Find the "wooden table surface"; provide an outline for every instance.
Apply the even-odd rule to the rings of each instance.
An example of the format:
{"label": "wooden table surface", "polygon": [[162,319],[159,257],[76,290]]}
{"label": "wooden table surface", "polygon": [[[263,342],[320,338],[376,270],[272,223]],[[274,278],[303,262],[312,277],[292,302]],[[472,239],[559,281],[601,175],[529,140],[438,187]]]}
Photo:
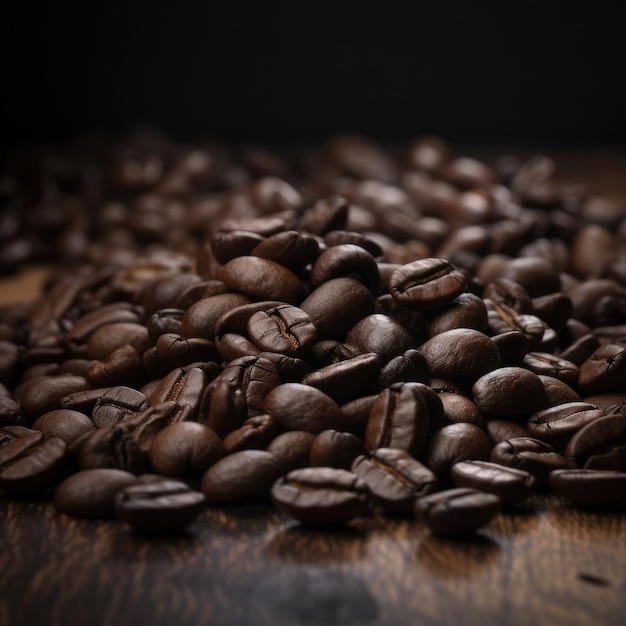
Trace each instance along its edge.
{"label": "wooden table surface", "polygon": [[[47,497],[36,501],[0,499],[0,626],[49,626],[90,624],[148,626],[200,624],[317,624],[336,625],[421,624],[620,625],[626,622],[626,507],[609,510],[577,510],[549,496],[537,496],[529,505],[503,513],[469,540],[438,539],[413,520],[376,517],[356,522],[342,530],[323,531],[307,530],[261,503],[207,509],[191,526],[176,535],[141,536],[116,521],[94,521],[71,518],[57,513]],[[626,150],[617,147],[556,154],[572,180],[590,182],[609,195],[626,197]],[[46,273],[45,268],[31,268],[18,276],[0,282],[0,303],[33,297]]]}

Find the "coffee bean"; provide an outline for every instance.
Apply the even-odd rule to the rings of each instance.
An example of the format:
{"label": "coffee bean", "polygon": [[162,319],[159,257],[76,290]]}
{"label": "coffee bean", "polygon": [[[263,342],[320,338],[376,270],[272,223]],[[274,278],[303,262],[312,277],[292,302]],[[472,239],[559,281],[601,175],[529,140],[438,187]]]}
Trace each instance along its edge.
{"label": "coffee bean", "polygon": [[54,484],[62,475],[65,469],[67,461],[67,447],[64,441],[57,437],[46,439],[41,432],[36,431],[31,434],[27,434],[12,441],[0,449],[0,490],[9,493],[25,493],[44,490]]}
{"label": "coffee bean", "polygon": [[251,255],[270,260],[293,271],[299,270],[314,261],[319,251],[319,243],[313,236],[295,231],[284,231],[273,235],[263,240],[251,251]]}
{"label": "coffee bean", "polygon": [[418,382],[423,383],[427,382],[429,377],[428,364],[425,357],[421,353],[416,350],[411,348],[402,354],[393,358],[385,365],[381,368],[377,381],[377,388],[381,390],[395,383],[402,382]]}
{"label": "coffee bean", "polygon": [[451,476],[454,483],[457,487],[462,487],[476,489],[483,492],[497,495],[504,504],[511,504],[524,501],[536,490],[537,482],[533,475],[526,471],[486,461],[474,460],[469,460],[455,464],[451,469]]}
{"label": "coffee bean", "polygon": [[338,195],[334,195],[326,198],[319,199],[313,206],[305,211],[302,216],[300,225],[303,230],[318,235],[322,235],[333,230],[341,229],[345,228],[348,217],[349,205],[345,198]]}
{"label": "coffee bean", "polygon": [[115,517],[115,497],[123,488],[140,483],[138,477],[126,471],[115,469],[93,469],[78,472],[64,480],[55,492],[54,502],[57,510],[68,515],[83,517]]}
{"label": "coffee bean", "polygon": [[154,405],[168,401],[176,402],[181,408],[172,421],[196,420],[199,412],[204,391],[207,384],[207,377],[200,368],[176,368],[161,381],[150,397],[150,404]]}
{"label": "coffee bean", "polygon": [[353,244],[343,244],[330,247],[320,254],[312,266],[309,279],[312,286],[317,287],[330,280],[342,277],[349,277],[357,280],[365,285],[373,294],[377,295],[379,291],[380,279],[377,265],[375,260],[369,252],[361,247]]}
{"label": "coffee bean", "polygon": [[578,431],[569,442],[565,450],[565,457],[581,468],[588,469],[626,471],[626,417],[618,413],[598,418],[593,420]]}
{"label": "coffee bean", "polygon": [[428,331],[429,337],[451,330],[458,328],[470,328],[483,333],[487,333],[488,322],[487,309],[482,299],[471,293],[462,293],[435,314],[430,320]]}
{"label": "coffee bean", "polygon": [[601,393],[626,390],[626,346],[617,344],[610,344],[599,347],[580,367],[580,373],[578,379],[578,386],[586,393]]}
{"label": "coffee bean", "polygon": [[328,526],[346,523],[357,517],[364,515],[369,511],[368,489],[362,479],[352,473],[342,469],[323,467],[313,467],[293,470],[273,484],[271,491],[272,500],[278,509],[306,525],[317,526]]}
{"label": "coffee bean", "polygon": [[229,433],[224,439],[224,445],[227,455],[241,450],[252,449],[264,449],[276,435],[277,431],[277,426],[275,421],[268,415],[258,415],[248,419],[237,429]]}
{"label": "coffee bean", "polygon": [[351,467],[352,471],[365,482],[373,500],[387,511],[392,513],[405,514],[411,513],[416,499],[431,493],[437,489],[437,480],[434,474],[426,467],[405,451],[392,448],[379,448],[368,456],[362,455],[355,459]]}
{"label": "coffee bean", "polygon": [[216,334],[217,322],[221,315],[239,306],[247,304],[251,301],[246,296],[232,293],[225,293],[199,300],[189,307],[182,318],[180,334],[186,337],[198,337],[213,340]]}
{"label": "coffee bean", "polygon": [[486,430],[491,440],[494,447],[499,443],[506,440],[521,437],[530,437],[530,434],[526,428],[517,422],[510,420],[505,420],[491,419],[486,421]]}
{"label": "coffee bean", "polygon": [[87,433],[93,432],[96,428],[94,424],[90,418],[82,413],[66,409],[59,409],[44,414],[36,420],[32,426],[32,429],[42,432],[46,439],[57,437],[63,440],[68,447],[78,439]]}
{"label": "coffee bean", "polygon": [[274,482],[285,473],[285,469],[275,455],[267,451],[250,449],[237,452],[224,457],[212,465],[205,473],[202,480],[202,491],[209,503],[228,502],[259,495],[267,493]]}
{"label": "coffee bean", "polygon": [[169,480],[164,480],[155,483],[131,485],[118,493],[115,499],[115,510],[118,516],[135,530],[146,531],[167,531],[180,528],[192,522],[201,512],[205,501],[203,494],[189,488],[185,483]]}
{"label": "coffee bean", "polygon": [[501,502],[498,496],[469,488],[456,488],[428,495],[418,499],[415,504],[415,513],[417,518],[429,527],[432,532],[439,535],[459,535],[471,533],[490,522],[500,512]]}
{"label": "coffee bean", "polygon": [[310,461],[310,453],[313,442],[316,438],[315,434],[304,431],[295,430],[286,432],[279,435],[267,446],[266,451],[272,453],[277,459],[286,471],[308,466]]}
{"label": "coffee bean", "polygon": [[349,470],[355,458],[366,453],[366,449],[362,441],[357,437],[350,433],[337,431],[332,429],[328,429],[318,434],[312,442],[310,450],[310,465],[332,467]]}
{"label": "coffee bean", "polygon": [[392,318],[382,314],[374,314],[363,318],[349,331],[347,338],[348,342],[353,343],[362,353],[376,353],[385,364],[393,358],[404,353],[413,347],[414,341],[409,331]]}
{"label": "coffee bean", "polygon": [[575,387],[579,376],[579,368],[574,364],[560,357],[548,353],[540,352],[530,352],[524,358],[522,363],[525,368],[539,375],[549,376],[560,380],[571,387]]}
{"label": "coffee bean", "polygon": [[562,381],[549,376],[539,375],[539,378],[543,384],[546,396],[546,402],[548,407],[571,402],[578,402],[582,400],[579,394],[571,387]]}
{"label": "coffee bean", "polygon": [[392,274],[389,282],[390,292],[398,304],[410,308],[429,310],[441,307],[451,302],[467,289],[467,281],[464,275],[444,259],[431,258],[419,260],[401,267]]}
{"label": "coffee bean", "polygon": [[626,473],[617,471],[590,469],[573,469],[571,470],[555,470],[550,475],[550,486],[555,494],[564,498],[576,506],[601,506],[619,504],[626,501]]}

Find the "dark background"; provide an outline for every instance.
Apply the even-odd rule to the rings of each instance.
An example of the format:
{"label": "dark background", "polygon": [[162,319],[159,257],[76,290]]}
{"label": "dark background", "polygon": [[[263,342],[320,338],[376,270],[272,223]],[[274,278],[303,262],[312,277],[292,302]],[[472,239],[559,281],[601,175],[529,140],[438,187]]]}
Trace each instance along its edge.
{"label": "dark background", "polygon": [[2,62],[2,134],[8,142],[64,140],[91,130],[122,132],[137,125],[154,126],[181,140],[214,137],[230,141],[293,142],[321,140],[336,132],[358,131],[382,140],[402,141],[422,133],[438,133],[451,140],[495,142],[626,142],[623,35],[618,2],[476,2],[379,2],[371,9],[363,2],[274,4],[231,2],[224,6],[209,2],[162,2],[89,4],[75,10],[58,3],[20,3],[4,15]]}

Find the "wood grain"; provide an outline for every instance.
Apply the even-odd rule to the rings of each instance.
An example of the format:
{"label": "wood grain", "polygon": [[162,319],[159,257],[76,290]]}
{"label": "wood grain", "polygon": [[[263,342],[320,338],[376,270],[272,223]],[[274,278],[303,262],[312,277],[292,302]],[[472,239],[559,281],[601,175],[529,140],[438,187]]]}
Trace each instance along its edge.
{"label": "wood grain", "polygon": [[138,535],[119,522],[74,519],[58,513],[50,502],[0,501],[0,625],[50,626],[95,623],[105,626],[139,625],[236,624],[487,624],[554,625],[622,624],[626,608],[626,518],[624,509],[579,511],[547,496],[512,512],[503,513],[474,537],[457,540],[437,538],[413,520],[378,517],[356,521],[345,529],[326,531],[306,530],[261,503],[208,510],[184,531],[173,535]]}

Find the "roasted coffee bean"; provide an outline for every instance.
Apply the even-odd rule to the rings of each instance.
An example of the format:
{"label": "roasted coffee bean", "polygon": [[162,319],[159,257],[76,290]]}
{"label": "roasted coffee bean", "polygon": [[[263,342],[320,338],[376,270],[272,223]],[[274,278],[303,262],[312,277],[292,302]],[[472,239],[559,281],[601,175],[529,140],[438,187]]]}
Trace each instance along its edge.
{"label": "roasted coffee bean", "polygon": [[539,377],[544,387],[546,395],[547,407],[554,406],[561,404],[572,402],[578,402],[582,400],[579,394],[571,387],[562,381],[549,376],[539,375]]}
{"label": "roasted coffee bean", "polygon": [[218,353],[224,362],[228,362],[250,356],[260,356],[264,353],[246,337],[235,333],[225,333],[218,338],[216,342],[216,348]]}
{"label": "roasted coffee bean", "polygon": [[571,470],[555,470],[550,475],[550,486],[555,494],[564,498],[576,506],[601,506],[619,504],[626,502],[626,473],[619,471],[588,469],[573,469]]}
{"label": "roasted coffee bean", "polygon": [[399,305],[424,310],[430,310],[441,307],[451,302],[467,289],[467,280],[464,274],[457,270],[447,260],[434,258],[418,260],[403,266],[396,270],[392,275],[389,282],[390,293]]}
{"label": "roasted coffee bean", "polygon": [[285,473],[285,469],[275,455],[269,452],[260,450],[243,450],[224,457],[211,466],[205,473],[202,480],[202,491],[209,503],[226,502],[238,500],[267,493],[275,481]]}
{"label": "roasted coffee bean", "polygon": [[498,349],[491,339],[479,331],[461,328],[444,332],[430,339],[417,349],[425,356],[428,363],[431,378],[440,378],[455,382],[462,386],[471,386],[477,379],[500,366],[501,361]]}
{"label": "roasted coffee bean", "polygon": [[486,420],[486,430],[494,447],[499,443],[509,439],[521,437],[530,437],[530,434],[526,428],[517,422],[510,420]]}
{"label": "roasted coffee bean", "polygon": [[487,310],[482,299],[471,293],[462,293],[433,316],[430,320],[428,331],[429,338],[444,332],[460,328],[471,328],[483,333],[487,332],[488,323]]}
{"label": "roasted coffee bean", "polygon": [[448,477],[450,469],[454,464],[467,460],[488,460],[492,449],[492,444],[486,432],[474,424],[466,423],[455,423],[443,427],[434,433],[428,443],[425,454],[426,464],[438,477],[443,479]]}
{"label": "roasted coffee bean", "polygon": [[373,256],[366,250],[359,246],[352,244],[343,244],[330,247],[321,253],[312,266],[309,279],[312,287],[317,287],[330,280],[342,277],[350,277],[362,283],[375,295],[379,293],[380,278],[377,265]]}
{"label": "roasted coffee bean", "polygon": [[519,314],[505,304],[499,304],[486,300],[486,304],[488,315],[488,325],[490,333],[494,335],[515,331],[520,332],[526,336],[530,349],[537,349],[540,345],[546,329],[544,322],[534,315],[526,314]]}
{"label": "roasted coffee bean", "polygon": [[140,412],[148,407],[149,403],[145,395],[139,391],[125,386],[117,386],[107,389],[103,389],[93,408],[90,412],[93,423],[99,428],[117,424],[126,420],[136,415]]}
{"label": "roasted coffee bean", "polygon": [[277,434],[277,426],[275,421],[268,415],[258,415],[248,419],[237,429],[229,433],[224,439],[224,445],[227,455],[241,450],[252,449],[264,449]]}
{"label": "roasted coffee bean", "polygon": [[381,361],[376,353],[368,353],[320,368],[303,377],[302,384],[310,385],[319,389],[328,395],[338,403],[342,404],[356,397],[370,388],[380,371]]}
{"label": "roasted coffee bean", "polygon": [[412,348],[414,343],[413,339],[409,331],[392,318],[382,314],[375,314],[365,317],[355,324],[348,334],[347,341],[355,345],[362,353],[376,353],[384,363]]}
{"label": "roasted coffee bean", "polygon": [[150,397],[150,404],[155,405],[167,401],[176,402],[180,407],[180,411],[173,419],[173,421],[197,420],[204,391],[208,381],[203,371],[198,368],[176,368],[161,381]]}
{"label": "roasted coffee bean", "polygon": [[404,450],[416,457],[421,453],[425,445],[429,427],[429,415],[428,408],[420,387],[417,383],[397,383],[379,393],[372,407],[368,421],[364,441],[366,449],[373,451],[382,447],[396,448]]}
{"label": "roasted coffee bean", "polygon": [[469,488],[456,488],[428,495],[418,499],[415,504],[415,512],[417,519],[426,524],[433,533],[441,535],[459,535],[471,533],[490,522],[499,512],[502,505],[499,496]]}
{"label": "roasted coffee bean", "polygon": [[578,380],[578,385],[582,391],[588,394],[595,394],[626,390],[626,345],[608,344],[600,347],[581,365]]}
{"label": "roasted coffee bean", "polygon": [[263,240],[251,251],[251,255],[270,260],[293,271],[297,271],[313,262],[319,253],[319,243],[314,237],[306,233],[301,233],[294,231],[284,231],[273,235]]}
{"label": "roasted coffee bean", "polygon": [[518,283],[507,279],[501,278],[489,283],[484,287],[483,296],[495,305],[504,305],[518,314],[534,314],[534,307],[533,302],[527,291]]}
{"label": "roasted coffee bean", "polygon": [[626,392],[618,392],[616,393],[612,393],[589,396],[585,397],[583,401],[594,405],[603,410],[606,414],[619,413],[626,415]]}
{"label": "roasted coffee bean", "polygon": [[574,341],[566,348],[559,353],[558,356],[579,366],[586,360],[600,347],[600,343],[597,337],[592,334],[587,334]]}
{"label": "roasted coffee bean", "polygon": [[259,311],[253,314],[248,321],[247,330],[249,336],[256,345],[262,350],[270,352],[286,354],[292,356],[301,356],[310,350],[317,340],[317,330],[308,314],[297,307],[290,305],[282,305],[263,311]]}
{"label": "roasted coffee bean", "polygon": [[303,430],[314,433],[318,433],[329,428],[341,430],[347,425],[338,404],[326,394],[312,386],[295,383],[286,383],[273,388],[266,397],[264,404],[265,411],[274,418],[280,427],[292,430]]}
{"label": "roasted coffee bean", "polygon": [[443,392],[438,395],[443,407],[443,424],[466,422],[474,424],[484,430],[486,429],[486,425],[484,417],[474,402],[466,397],[455,393]]}
{"label": "roasted coffee bean", "polygon": [[147,328],[141,324],[133,323],[117,323],[115,324],[108,324],[101,326],[91,335],[87,344],[87,358],[94,360],[103,360],[108,358],[115,350],[128,345],[133,346],[140,355],[151,346]]}
{"label": "roasted coffee bean", "polygon": [[0,450],[0,490],[9,493],[25,493],[44,490],[54,484],[62,475],[65,470],[67,462],[67,447],[64,441],[59,438],[46,439],[42,433],[37,431],[20,437],[3,446]]}
{"label": "roasted coffee bean", "polygon": [[346,523],[357,517],[364,515],[370,510],[367,485],[358,476],[346,470],[326,467],[313,467],[294,470],[275,482],[271,490],[272,501],[278,509],[306,525],[317,526],[328,526]]}
{"label": "roasted coffee bean", "polygon": [[130,345],[125,345],[116,349],[108,355],[104,361],[94,361],[90,367],[87,374],[87,380],[93,387],[101,387],[121,385],[123,384],[139,386],[145,381],[145,374],[142,359],[136,348]]}
{"label": "roasted coffee bean", "polygon": [[501,418],[527,418],[533,413],[546,407],[546,397],[543,385],[537,375],[525,369],[516,367],[503,367],[487,373],[476,381],[472,389],[474,401],[479,409],[486,415]]}
{"label": "roasted coffee bean", "polygon": [[154,471],[164,476],[180,477],[197,474],[203,474],[208,468],[225,455],[226,452],[222,441],[212,429],[196,422],[184,421],[170,424],[157,433],[150,446],[149,457],[150,464]]}
{"label": "roasted coffee bean", "polygon": [[32,426],[32,429],[42,432],[46,439],[57,437],[63,440],[68,447],[85,434],[95,431],[96,427],[90,418],[82,413],[66,409],[58,409],[44,414],[36,420]]}
{"label": "roasted coffee bean", "polygon": [[310,463],[310,450],[317,435],[304,431],[293,430],[283,433],[279,435],[267,446],[266,451],[272,453],[277,459],[286,471],[308,466]]}
{"label": "roasted coffee bean", "polygon": [[527,335],[519,331],[509,331],[494,335],[491,338],[499,350],[502,366],[519,366],[530,349],[530,343]]}
{"label": "roasted coffee bean", "polygon": [[12,398],[7,395],[0,395],[0,427],[9,426],[17,423],[20,418],[20,409],[18,403]]}
{"label": "roasted coffee bean", "polygon": [[199,337],[186,338],[172,333],[167,333],[160,336],[156,344],[158,359],[167,373],[176,367],[186,367],[198,362],[217,361],[219,360],[214,343],[210,340]]}
{"label": "roasted coffee bean", "polygon": [[366,395],[341,405],[341,410],[343,422],[346,426],[346,430],[353,433],[362,440],[364,440],[367,425],[372,408],[378,395]]}
{"label": "roasted coffee bean", "polygon": [[188,273],[184,274],[176,273],[170,276],[165,275],[156,279],[150,283],[142,290],[141,301],[146,317],[160,310],[174,307],[179,295],[190,286],[198,284],[202,281],[202,277],[197,274]]}
{"label": "roasted coffee bean", "polygon": [[549,376],[560,380],[571,387],[575,387],[579,376],[579,368],[574,364],[560,357],[544,352],[530,352],[524,358],[522,364],[525,368],[539,375]]}
{"label": "roasted coffee bean", "polygon": [[20,387],[20,395],[16,390],[15,398],[20,405],[21,412],[26,422],[30,423],[44,413],[59,408],[61,399],[71,393],[86,390],[89,386],[86,380],[82,377],[70,375],[61,375],[63,376],[46,377],[28,382]]}
{"label": "roasted coffee bean", "polygon": [[300,308],[308,314],[317,329],[319,338],[329,338],[343,340],[346,334],[358,321],[374,312],[374,297],[370,290],[355,279],[347,277],[343,277],[330,280],[322,284],[310,293],[306,299],[300,304]]}
{"label": "roasted coffee bean", "polygon": [[217,322],[221,315],[230,311],[235,308],[249,303],[250,301],[246,296],[233,293],[225,293],[200,300],[190,306],[185,313],[182,319],[180,334],[186,337],[200,337],[213,341],[216,334]]}
{"label": "roasted coffee bean", "polygon": [[573,467],[572,463],[547,443],[531,437],[521,437],[507,440],[495,445],[491,453],[490,461],[529,472],[535,477],[541,486],[547,485],[550,472],[557,469],[568,469]]}
{"label": "roasted coffee bean", "polygon": [[553,266],[549,261],[536,257],[523,257],[511,260],[503,266],[497,274],[496,278],[504,278],[519,283],[527,292],[533,298],[550,294],[560,291],[560,281],[558,269]]}
{"label": "roasted coffee bean", "polygon": [[302,286],[296,275],[286,268],[272,261],[253,256],[243,256],[232,259],[219,270],[218,277],[232,290],[251,298],[270,300],[271,299],[278,300],[288,303],[299,303],[302,295]]}
{"label": "roasted coffee bean", "polygon": [[140,482],[138,477],[126,471],[115,469],[93,469],[78,472],[64,480],[55,492],[54,502],[57,510],[68,515],[82,517],[94,517],[98,518],[115,516],[115,498],[118,493],[125,488]]}
{"label": "roasted coffee bean", "polygon": [[626,417],[618,413],[595,419],[578,431],[569,442],[565,450],[565,457],[581,468],[588,469],[626,471]]}
{"label": "roasted coffee bean", "polygon": [[382,367],[377,378],[377,388],[381,390],[388,387],[394,383],[403,382],[415,382],[426,383],[429,378],[428,364],[425,357],[421,353],[416,350],[411,348],[402,354],[395,357]]}
{"label": "roasted coffee bean", "polygon": [[182,320],[185,314],[184,310],[171,308],[158,310],[149,317],[146,322],[146,327],[148,331],[148,336],[151,344],[155,344],[158,339],[162,334],[169,333],[181,334]]}
{"label": "roasted coffee bean", "polygon": [[411,513],[416,499],[429,494],[437,489],[437,480],[434,474],[426,467],[405,451],[392,448],[378,448],[370,456],[362,455],[355,459],[351,467],[352,471],[365,482],[373,500],[387,511],[392,513],[405,514]]}
{"label": "roasted coffee bean", "polygon": [[120,469],[137,475],[144,472],[146,465],[144,456],[139,447],[138,443],[131,433],[119,425],[98,429],[80,441],[81,444],[76,452],[78,468],[81,470],[107,468]]}
{"label": "roasted coffee bean", "polygon": [[[177,307],[173,310],[182,310],[181,321],[184,314],[192,305],[201,300],[226,293],[228,292],[228,287],[221,281],[213,279],[192,284],[181,292],[176,299],[174,306]],[[173,332],[180,333],[180,329],[174,328],[170,330],[164,330],[164,332]]]}
{"label": "roasted coffee bean", "polygon": [[301,229],[317,235],[323,235],[328,232],[339,229],[345,228],[348,219],[349,205],[345,198],[338,195],[334,195],[326,198],[319,199],[314,205],[303,213],[300,224]]}
{"label": "roasted coffee bean", "polygon": [[205,501],[203,494],[193,490],[185,483],[169,480],[164,480],[153,483],[133,485],[127,487],[118,493],[115,499],[115,511],[120,518],[134,529],[142,531],[166,531],[180,528],[192,522],[201,512]]}
{"label": "roasted coffee bean", "polygon": [[210,234],[209,241],[213,254],[219,263],[224,264],[236,257],[251,254],[252,250],[266,238],[261,235],[250,231],[242,230],[224,230],[216,229]]}
{"label": "roasted coffee bean", "polygon": [[478,187],[489,188],[497,182],[497,178],[495,172],[489,167],[483,163],[475,159],[466,157],[458,157],[443,164],[438,171],[439,175],[445,180],[459,187],[472,189]]}
{"label": "roasted coffee bean", "polygon": [[550,327],[556,330],[560,330],[572,315],[573,311],[573,305],[571,299],[563,293],[555,293],[533,299],[532,301],[535,314],[541,319]]}
{"label": "roasted coffee bean", "polygon": [[357,437],[351,433],[337,431],[332,429],[328,429],[318,434],[313,441],[310,450],[310,465],[332,467],[349,470],[355,458],[366,453],[365,447],[362,441]]}
{"label": "roasted coffee bean", "polygon": [[469,460],[455,464],[451,470],[451,476],[455,486],[475,489],[487,493],[491,493],[499,497],[503,504],[511,504],[521,502],[530,497],[537,487],[537,482],[533,475],[526,471],[486,461]]}
{"label": "roasted coffee bean", "polygon": [[527,428],[531,436],[546,442],[558,450],[564,450],[570,440],[578,431],[589,423],[605,415],[603,411],[591,404],[583,402],[572,402],[551,407],[538,412],[528,419]]}
{"label": "roasted coffee bean", "polygon": [[374,240],[359,232],[342,230],[335,230],[328,233],[324,236],[324,242],[328,248],[340,245],[351,244],[361,247],[371,254],[375,258],[383,257],[383,251],[380,245]]}

